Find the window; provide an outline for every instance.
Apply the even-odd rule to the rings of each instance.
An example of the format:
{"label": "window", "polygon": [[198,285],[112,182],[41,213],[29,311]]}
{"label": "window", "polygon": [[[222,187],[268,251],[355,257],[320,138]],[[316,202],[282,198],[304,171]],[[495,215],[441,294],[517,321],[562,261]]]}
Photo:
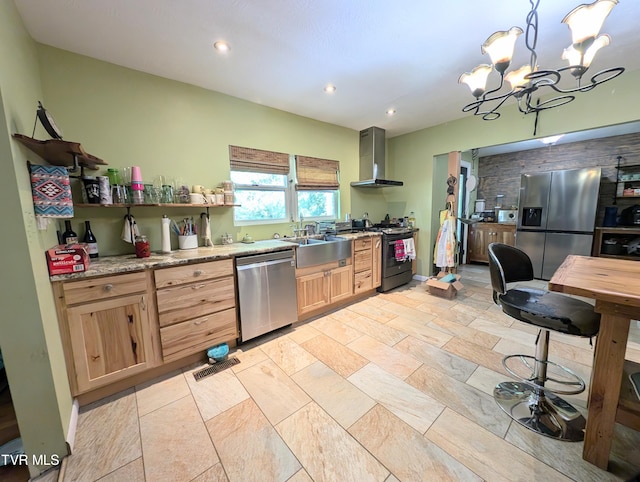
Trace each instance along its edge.
{"label": "window", "polygon": [[290,162],[288,154],[253,149],[234,146],[230,146],[230,157],[231,179],[235,186],[235,202],[241,206],[234,208],[234,224],[239,225],[267,223],[279,223],[288,222],[291,217],[288,175]]}
{"label": "window", "polygon": [[338,190],[331,191],[297,191],[298,207],[298,214],[306,219],[335,219],[338,214]]}
{"label": "window", "polygon": [[[340,162],[336,161],[300,156],[293,157],[286,154],[234,146],[230,146],[231,179],[235,186],[235,202],[241,206],[234,208],[234,224],[239,226],[252,224],[285,223],[301,217],[308,220],[336,219],[339,214],[339,187],[338,178]],[[295,190],[288,174],[295,165],[297,182]]]}
{"label": "window", "polygon": [[235,171],[231,171],[231,179],[235,186],[235,202],[241,206],[234,208],[234,221],[238,224],[261,222],[286,222],[290,220],[287,198],[287,188],[288,180],[286,175],[278,174],[270,174]]}
{"label": "window", "polygon": [[304,218],[319,219],[334,219],[338,217],[339,209],[339,183],[338,179],[339,169],[339,162],[337,161],[301,156],[296,156],[297,194],[297,202],[298,214]]}

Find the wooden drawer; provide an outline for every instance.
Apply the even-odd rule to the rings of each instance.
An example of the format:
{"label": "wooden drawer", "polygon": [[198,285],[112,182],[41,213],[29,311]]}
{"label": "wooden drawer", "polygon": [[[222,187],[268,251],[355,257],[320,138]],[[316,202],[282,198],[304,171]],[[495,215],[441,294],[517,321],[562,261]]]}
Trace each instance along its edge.
{"label": "wooden drawer", "polygon": [[146,282],[146,276],[144,272],[134,272],[136,273],[122,274],[107,277],[87,279],[63,283],[63,288],[66,304],[71,305],[81,303],[92,302],[115,297],[133,294],[146,291],[147,287]]}
{"label": "wooden drawer", "polygon": [[219,343],[238,337],[238,333],[235,308],[199,317],[191,320],[165,327],[160,330],[164,363],[170,361],[191,355],[200,350],[205,350]]}
{"label": "wooden drawer", "polygon": [[179,285],[204,280],[219,278],[224,276],[233,275],[233,261],[230,259],[193,264],[155,270],[154,272],[156,288],[160,288]]}
{"label": "wooden drawer", "polygon": [[354,293],[358,293],[360,292],[367,291],[373,288],[373,275],[372,270],[367,270],[355,274],[354,279]]}
{"label": "wooden drawer", "polygon": [[369,236],[368,238],[363,238],[354,240],[354,250],[357,251],[366,250],[370,250],[372,245],[372,240]]}
{"label": "wooden drawer", "polygon": [[207,314],[216,312],[235,307],[235,296],[233,278],[229,276],[220,279],[194,283],[161,289],[157,291],[157,298],[159,321],[161,327]]}
{"label": "wooden drawer", "polygon": [[370,250],[367,251],[356,251],[354,254],[354,269],[355,273],[357,273],[366,270],[372,270],[372,254]]}

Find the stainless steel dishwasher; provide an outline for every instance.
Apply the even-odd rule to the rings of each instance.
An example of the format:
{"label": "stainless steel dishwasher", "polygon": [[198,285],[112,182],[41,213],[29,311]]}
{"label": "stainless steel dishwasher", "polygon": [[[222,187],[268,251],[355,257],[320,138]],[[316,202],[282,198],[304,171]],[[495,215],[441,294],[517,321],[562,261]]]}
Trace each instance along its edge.
{"label": "stainless steel dishwasher", "polygon": [[243,342],[297,321],[297,304],[294,253],[292,249],[277,252],[241,257],[237,257],[236,262],[240,315],[240,324],[241,338]]}

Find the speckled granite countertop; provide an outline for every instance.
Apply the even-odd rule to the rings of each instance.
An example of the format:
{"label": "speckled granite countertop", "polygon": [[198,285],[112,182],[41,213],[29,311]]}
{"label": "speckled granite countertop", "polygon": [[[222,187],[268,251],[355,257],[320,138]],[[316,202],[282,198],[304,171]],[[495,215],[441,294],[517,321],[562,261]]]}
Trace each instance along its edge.
{"label": "speckled granite countertop", "polygon": [[[234,243],[230,245],[218,245],[211,247],[201,247],[189,250],[175,250],[168,254],[154,252],[149,258],[138,258],[133,254],[113,256],[104,256],[90,262],[89,268],[86,272],[52,276],[50,278],[50,282],[79,279],[137,271],[221,259],[286,250],[297,247],[297,245],[287,241],[271,239],[259,241],[252,243]],[[343,233],[339,236],[349,239],[355,239],[363,237],[380,236],[378,232]]]}

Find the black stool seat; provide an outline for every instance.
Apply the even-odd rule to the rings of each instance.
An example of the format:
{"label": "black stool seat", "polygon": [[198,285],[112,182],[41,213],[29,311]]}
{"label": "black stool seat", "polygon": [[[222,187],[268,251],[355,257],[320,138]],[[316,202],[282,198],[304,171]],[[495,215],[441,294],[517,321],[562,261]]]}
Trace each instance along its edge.
{"label": "black stool seat", "polygon": [[[511,284],[533,280],[533,268],[529,255],[515,247],[499,243],[491,243],[488,248],[490,273],[494,302],[499,305],[504,313],[515,319],[540,328],[536,342],[535,356],[521,354],[504,356],[503,363],[505,370],[521,382],[506,381],[499,383],[494,389],[494,398],[500,407],[518,423],[537,433],[560,440],[571,441],[583,441],[586,422],[581,412],[556,394],[577,394],[585,390],[585,382],[570,369],[548,360],[550,330],[582,337],[593,337],[599,332],[600,316],[589,303],[564,295],[530,287],[523,287]],[[523,376],[507,364],[512,360],[519,360],[532,371],[530,375]],[[552,391],[544,385],[549,381],[562,386]],[[547,369],[550,365],[558,374],[547,375]]]}
{"label": "black stool seat", "polygon": [[593,337],[599,332],[600,315],[594,312],[592,305],[583,301],[563,295],[529,287],[509,289],[505,294],[497,294],[503,311],[508,315],[519,320],[542,328],[573,335],[585,337]]}

